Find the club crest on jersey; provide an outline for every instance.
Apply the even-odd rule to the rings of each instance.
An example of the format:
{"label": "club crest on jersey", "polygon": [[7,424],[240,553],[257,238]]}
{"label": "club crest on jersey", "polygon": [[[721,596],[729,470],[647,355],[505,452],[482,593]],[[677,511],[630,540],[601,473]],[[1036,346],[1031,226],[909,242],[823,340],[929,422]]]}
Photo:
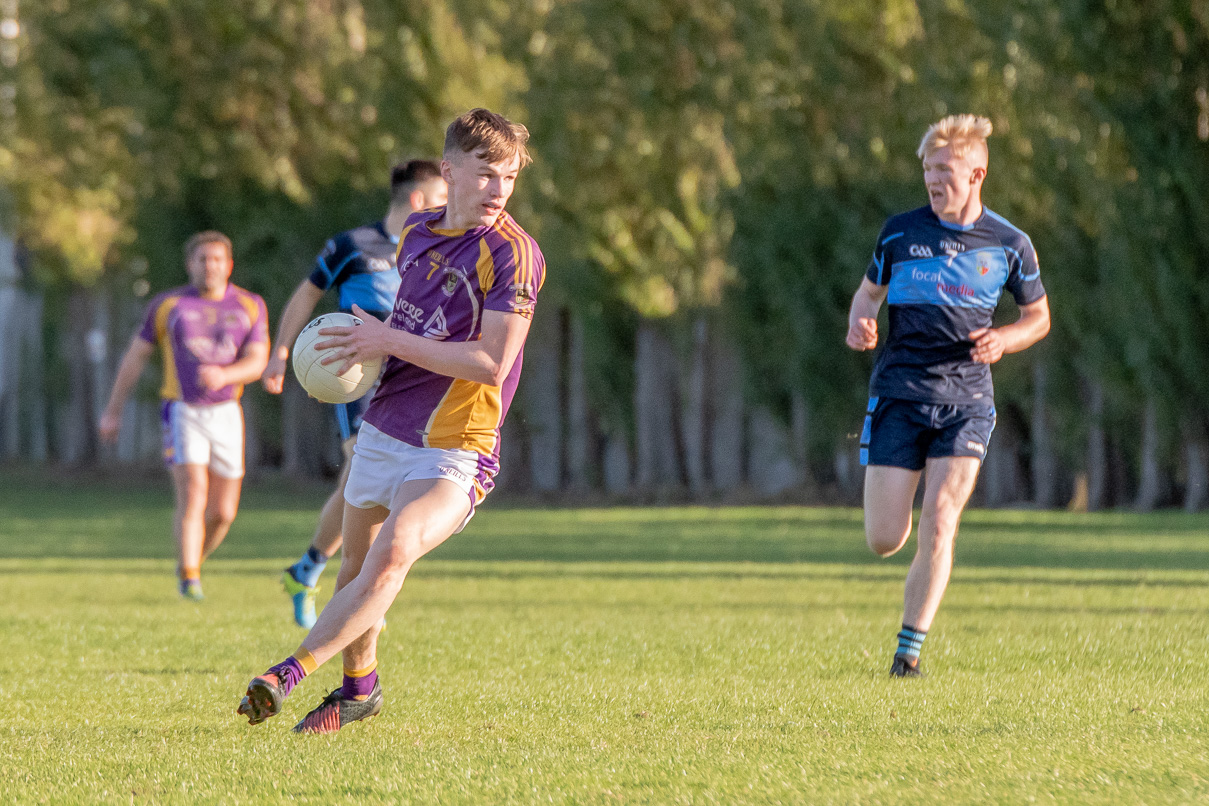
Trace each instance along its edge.
{"label": "club crest on jersey", "polygon": [[452,269],[447,269],[443,278],[441,289],[445,296],[450,297],[454,294],[461,278],[459,274]]}
{"label": "club crest on jersey", "polygon": [[980,275],[985,276],[990,272],[991,268],[987,260],[980,257],[977,263],[977,268]]}
{"label": "club crest on jersey", "polygon": [[515,312],[525,314],[531,314],[535,306],[535,294],[532,284],[528,283],[511,283],[508,288],[512,295],[512,301],[511,306]]}

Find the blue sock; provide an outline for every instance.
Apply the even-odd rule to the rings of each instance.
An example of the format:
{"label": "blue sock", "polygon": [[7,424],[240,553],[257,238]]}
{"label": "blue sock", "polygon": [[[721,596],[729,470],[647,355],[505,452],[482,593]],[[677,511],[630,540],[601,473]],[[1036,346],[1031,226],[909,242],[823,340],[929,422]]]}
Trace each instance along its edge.
{"label": "blue sock", "polygon": [[894,656],[908,659],[913,666],[918,660],[923,642],[926,636],[926,631],[920,631],[903,623],[902,629],[897,635],[898,647]]}
{"label": "blue sock", "polygon": [[317,583],[327,562],[328,558],[311,546],[298,562],[291,567],[291,572],[296,581],[308,587],[314,587]]}

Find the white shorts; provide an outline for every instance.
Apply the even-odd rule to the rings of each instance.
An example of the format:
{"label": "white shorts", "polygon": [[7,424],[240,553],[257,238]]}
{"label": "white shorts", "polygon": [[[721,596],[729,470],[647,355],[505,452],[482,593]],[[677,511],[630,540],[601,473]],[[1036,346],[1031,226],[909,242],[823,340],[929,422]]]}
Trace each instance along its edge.
{"label": "white shorts", "polygon": [[408,481],[428,479],[447,479],[466,492],[470,502],[470,511],[454,533],[460,532],[473,516],[478,497],[475,479],[479,472],[480,454],[470,450],[426,448],[413,446],[386,434],[367,422],[363,422],[358,432],[348,480],[345,489],[345,502],[352,506],[363,509],[379,506],[389,508],[399,486]]}
{"label": "white shorts", "polygon": [[207,466],[216,476],[233,479],[244,477],[244,448],[245,428],[241,406],[237,400],[209,405],[193,405],[178,401],[164,401],[162,409],[163,443],[164,458],[168,466],[190,464]]}

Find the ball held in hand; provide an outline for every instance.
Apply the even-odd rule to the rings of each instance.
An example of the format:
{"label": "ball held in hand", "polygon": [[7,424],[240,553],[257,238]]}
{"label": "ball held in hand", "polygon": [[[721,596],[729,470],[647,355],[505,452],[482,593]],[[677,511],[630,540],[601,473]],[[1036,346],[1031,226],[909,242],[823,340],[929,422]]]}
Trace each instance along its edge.
{"label": "ball held in hand", "polygon": [[299,383],[310,396],[327,403],[348,403],[363,397],[372,388],[378,377],[381,366],[381,358],[354,365],[341,375],[336,374],[342,362],[321,363],[322,359],[336,352],[335,348],[324,350],[315,349],[315,344],[329,339],[331,337],[318,335],[322,328],[358,326],[362,324],[362,319],[347,313],[329,313],[315,318],[302,330],[292,349],[292,364]]}

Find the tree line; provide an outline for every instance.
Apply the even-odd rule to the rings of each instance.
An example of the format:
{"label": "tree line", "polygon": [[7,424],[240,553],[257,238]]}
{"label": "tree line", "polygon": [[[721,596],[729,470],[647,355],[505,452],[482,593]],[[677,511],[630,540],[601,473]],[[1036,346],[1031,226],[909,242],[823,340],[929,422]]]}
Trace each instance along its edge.
{"label": "tree line", "polygon": [[[183,282],[181,243],[197,229],[221,228],[236,242],[236,282],[265,296],[274,317],[329,235],[383,214],[389,165],[404,157],[436,155],[447,120],[474,105],[497,109],[529,125],[536,162],[522,177],[510,210],[542,244],[550,269],[529,343],[522,390],[506,428],[502,489],[711,500],[760,496],[847,502],[860,497],[856,445],[871,359],[843,347],[847,308],[885,216],[926,202],[915,147],[927,124],[952,111],[985,114],[995,123],[985,200],[1034,238],[1055,324],[1043,345],[995,366],[999,423],[978,494],[983,505],[1204,507],[1209,496],[1209,341],[1202,335],[1209,308],[1209,196],[1209,6],[1202,0],[995,3],[988,0],[715,0],[515,0],[232,0],[5,1],[0,26],[0,173],[7,226],[22,252],[20,277],[0,289],[0,454],[89,464],[104,461],[91,429],[116,361],[149,293]],[[301,475],[328,471],[336,455],[325,415],[293,386],[282,403],[249,389],[250,460]],[[117,458],[131,462],[154,452],[154,387],[148,380],[144,398]]]}

